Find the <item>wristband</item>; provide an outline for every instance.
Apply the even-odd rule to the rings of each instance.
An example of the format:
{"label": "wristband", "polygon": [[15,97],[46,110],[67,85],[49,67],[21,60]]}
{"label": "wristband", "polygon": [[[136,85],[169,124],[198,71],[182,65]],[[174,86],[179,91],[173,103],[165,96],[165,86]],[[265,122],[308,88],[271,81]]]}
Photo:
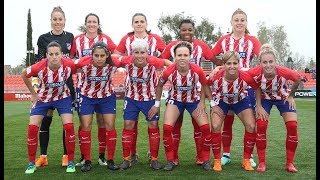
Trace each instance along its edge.
{"label": "wristband", "polygon": [[160,107],[160,101],[155,101],[154,107],[155,106],[156,107]]}

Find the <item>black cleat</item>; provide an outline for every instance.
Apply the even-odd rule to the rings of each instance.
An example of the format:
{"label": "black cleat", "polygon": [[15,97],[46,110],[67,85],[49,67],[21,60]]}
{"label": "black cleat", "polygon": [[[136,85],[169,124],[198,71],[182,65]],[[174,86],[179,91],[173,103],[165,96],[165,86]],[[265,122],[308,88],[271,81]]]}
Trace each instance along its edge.
{"label": "black cleat", "polygon": [[176,166],[173,161],[168,161],[164,168],[164,170],[169,171],[173,170]]}
{"label": "black cleat", "polygon": [[91,161],[90,160],[86,160],[84,164],[81,168],[81,171],[84,172],[90,171],[92,167],[91,165]]}
{"label": "black cleat", "polygon": [[120,167],[116,165],[115,166],[114,160],[111,159],[107,161],[107,168],[111,170],[116,170],[120,169]]}

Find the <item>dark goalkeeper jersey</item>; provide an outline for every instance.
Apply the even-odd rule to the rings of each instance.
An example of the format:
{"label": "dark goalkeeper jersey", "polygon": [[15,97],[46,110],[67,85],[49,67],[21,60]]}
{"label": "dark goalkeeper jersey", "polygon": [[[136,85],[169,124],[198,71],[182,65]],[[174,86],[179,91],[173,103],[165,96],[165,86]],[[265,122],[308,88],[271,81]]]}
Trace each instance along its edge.
{"label": "dark goalkeeper jersey", "polygon": [[38,39],[37,43],[38,49],[38,54],[36,58],[35,56],[35,62],[37,62],[42,59],[45,58],[46,58],[46,49],[48,44],[53,41],[57,41],[61,46],[62,48],[63,56],[69,57],[69,55],[74,36],[72,33],[65,31],[63,31],[63,33],[59,35],[53,35],[51,31],[49,32],[41,35]]}

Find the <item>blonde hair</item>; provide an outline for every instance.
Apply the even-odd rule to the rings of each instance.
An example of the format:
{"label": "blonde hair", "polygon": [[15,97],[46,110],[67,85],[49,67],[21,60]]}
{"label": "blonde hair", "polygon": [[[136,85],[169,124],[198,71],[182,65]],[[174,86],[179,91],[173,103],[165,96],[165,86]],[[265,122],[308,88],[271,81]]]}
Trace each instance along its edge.
{"label": "blonde hair", "polygon": [[51,13],[51,18],[52,16],[52,15],[54,12],[58,12],[62,13],[64,18],[65,18],[65,14],[61,7],[62,6],[58,6],[54,7]]}
{"label": "blonde hair", "polygon": [[261,56],[265,54],[272,54],[275,58],[276,60],[277,58],[277,52],[273,47],[271,44],[267,43],[265,44],[263,44],[260,48],[259,55],[258,57],[261,62]]}
{"label": "blonde hair", "polygon": [[226,51],[222,56],[222,63],[224,64],[230,59],[233,57],[234,58],[239,62],[240,60],[240,54],[239,56],[238,52],[234,51]]}
{"label": "blonde hair", "polygon": [[[246,22],[247,20],[247,16],[245,12],[239,8],[235,11],[234,12],[232,15],[231,20],[232,22],[232,18],[237,14],[244,14],[246,18]],[[246,26],[245,30],[245,34],[249,34],[250,33],[248,29],[247,28]],[[233,30],[230,32],[233,33]]]}
{"label": "blonde hair", "polygon": [[136,50],[143,51],[143,50],[148,51],[149,46],[148,42],[144,39],[140,39],[136,38],[131,44],[131,46],[132,50]]}

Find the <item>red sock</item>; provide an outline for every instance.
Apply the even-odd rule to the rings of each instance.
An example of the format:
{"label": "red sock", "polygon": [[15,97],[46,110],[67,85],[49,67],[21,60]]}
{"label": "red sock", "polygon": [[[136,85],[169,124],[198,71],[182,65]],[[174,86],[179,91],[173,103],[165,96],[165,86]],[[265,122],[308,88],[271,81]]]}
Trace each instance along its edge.
{"label": "red sock", "polygon": [[64,124],[63,127],[65,131],[65,142],[68,156],[68,160],[70,161],[74,161],[74,157],[75,143],[75,136],[74,127],[73,123],[66,123],[68,124]]}
{"label": "red sock", "polygon": [[201,150],[200,154],[201,158],[200,160],[204,161],[208,161],[210,158],[210,150],[212,139],[211,141],[210,126],[209,124],[205,124],[199,127],[199,128],[202,133],[202,135],[199,143],[201,146],[200,150]]}
{"label": "red sock", "polygon": [[173,139],[172,135],[173,127],[170,125],[164,124],[163,127],[163,140],[166,156],[167,161],[174,161],[174,154]]}
{"label": "red sock", "polygon": [[253,152],[254,147],[256,140],[256,133],[254,132],[252,133],[245,131],[244,138],[244,145],[243,158],[246,159],[250,159],[251,155]]}
{"label": "red sock", "polygon": [[192,118],[192,122],[194,129],[194,139],[196,147],[196,158],[200,160],[202,159],[202,151],[201,146],[202,148],[201,141],[202,133],[197,123],[194,118]]}
{"label": "red sock", "polygon": [[80,140],[81,144],[80,149],[81,153],[84,157],[85,160],[91,160],[91,131],[87,131],[81,130],[80,133]]}
{"label": "red sock", "polygon": [[295,154],[298,143],[298,138],[297,125],[297,121],[293,120],[291,121],[287,121],[286,124],[287,133],[286,140],[286,149],[287,163],[293,163],[293,161]]}
{"label": "red sock", "polygon": [[174,159],[179,159],[178,153],[179,149],[180,142],[181,136],[181,130],[183,118],[184,117],[180,115],[174,126],[172,131],[173,143]]}
{"label": "red sock", "polygon": [[106,128],[98,128],[98,139],[99,143],[98,141],[99,145],[99,154],[103,154],[102,153],[104,154],[106,150],[106,146],[105,142],[106,136]]}
{"label": "red sock", "polygon": [[27,145],[28,152],[29,162],[35,162],[36,157],[36,153],[38,145],[38,135],[39,127],[35,125],[30,124],[28,127]]}
{"label": "red sock", "polygon": [[151,154],[152,158],[158,158],[159,147],[160,141],[160,136],[159,127],[155,128],[148,128],[149,142],[149,147]]}
{"label": "red sock", "polygon": [[222,133],[222,140],[223,152],[230,153],[230,150],[232,138],[232,127],[234,120],[234,115],[226,115],[224,121]]}
{"label": "red sock", "polygon": [[214,159],[221,159],[221,133],[217,133],[211,132],[212,144],[212,146],[211,146],[214,157]]}
{"label": "red sock", "polygon": [[133,130],[133,135],[131,147],[131,154],[136,154],[137,152],[136,146],[138,134],[138,121],[139,120],[135,121],[135,124]]}
{"label": "red sock", "polygon": [[115,149],[116,151],[117,135],[116,129],[111,129],[113,130],[107,130],[106,133],[106,138],[105,143],[107,148],[108,154],[108,159],[106,160],[112,160],[114,159]]}
{"label": "red sock", "polygon": [[267,134],[268,120],[266,120],[258,119],[256,122],[257,127],[256,142],[257,152],[259,160],[259,163],[263,162],[267,162],[265,160],[266,152],[267,138]]}
{"label": "red sock", "polygon": [[130,156],[130,151],[132,143],[133,135],[133,130],[131,130],[123,129],[122,134],[122,141],[123,157],[125,158],[129,158]]}

